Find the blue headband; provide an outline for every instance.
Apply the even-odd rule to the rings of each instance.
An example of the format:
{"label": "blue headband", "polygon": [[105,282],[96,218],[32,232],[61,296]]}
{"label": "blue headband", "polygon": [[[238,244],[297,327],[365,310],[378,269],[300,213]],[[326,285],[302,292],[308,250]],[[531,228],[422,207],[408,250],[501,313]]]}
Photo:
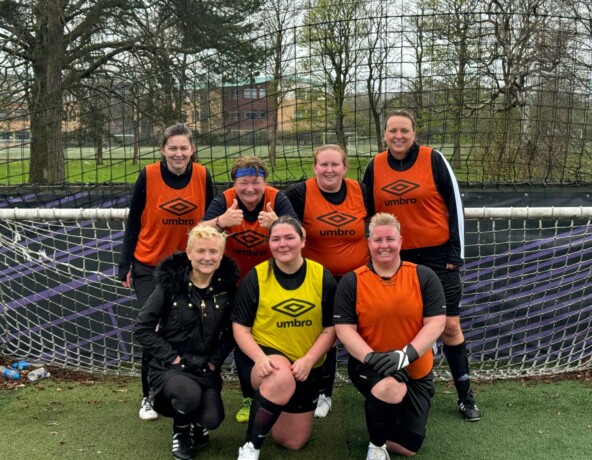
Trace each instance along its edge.
{"label": "blue headband", "polygon": [[266,177],[266,172],[262,169],[258,169],[255,167],[244,167],[246,168],[241,168],[236,171],[235,174],[235,178],[238,178],[246,176],[257,176]]}

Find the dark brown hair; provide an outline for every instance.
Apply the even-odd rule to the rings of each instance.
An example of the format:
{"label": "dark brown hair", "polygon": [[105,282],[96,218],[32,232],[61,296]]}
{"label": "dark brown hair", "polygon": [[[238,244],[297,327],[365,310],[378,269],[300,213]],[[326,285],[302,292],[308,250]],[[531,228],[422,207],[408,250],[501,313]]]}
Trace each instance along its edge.
{"label": "dark brown hair", "polygon": [[193,144],[193,135],[191,129],[187,127],[184,123],[177,123],[170,126],[165,129],[163,133],[163,137],[161,147],[164,148],[169,138],[174,136],[181,135],[186,136],[191,144]]}
{"label": "dark brown hair", "polygon": [[407,110],[402,109],[400,110],[395,110],[388,113],[387,113],[385,117],[384,128],[386,131],[386,126],[389,119],[396,116],[408,118],[412,123],[412,128],[414,132],[416,129],[416,121],[414,116],[411,112]]}

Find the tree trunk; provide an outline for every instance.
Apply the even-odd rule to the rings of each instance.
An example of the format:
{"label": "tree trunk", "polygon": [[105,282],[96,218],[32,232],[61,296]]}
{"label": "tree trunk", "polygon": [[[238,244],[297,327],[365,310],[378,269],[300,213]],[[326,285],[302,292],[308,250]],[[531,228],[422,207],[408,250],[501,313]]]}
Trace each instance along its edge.
{"label": "tree trunk", "polygon": [[104,138],[100,137],[96,139],[95,149],[95,153],[96,165],[103,165],[103,139]]}
{"label": "tree trunk", "polygon": [[335,131],[338,145],[347,153],[347,139],[345,133],[345,129],[343,121],[344,121],[344,117],[343,110],[341,109],[336,113],[335,122]]}
{"label": "tree trunk", "polygon": [[451,164],[454,170],[458,170],[462,167],[461,151],[462,153],[461,146],[461,132],[453,132],[453,153],[451,159]]}
{"label": "tree trunk", "polygon": [[267,99],[270,104],[270,108],[268,111],[268,118],[270,121],[268,130],[269,148],[269,160],[271,167],[275,167],[277,156],[277,146],[279,114],[278,91],[278,83],[275,79],[268,87],[268,92]]}
{"label": "tree trunk", "polygon": [[140,157],[140,135],[141,115],[139,112],[138,104],[136,103],[133,108],[133,159],[132,164],[135,165],[139,163]]}
{"label": "tree trunk", "polygon": [[383,141],[382,126],[380,117],[380,113],[377,107],[372,107],[372,114],[374,130],[375,139],[378,152],[382,152],[384,150]]}
{"label": "tree trunk", "polygon": [[344,100],[345,96],[344,85],[342,81],[338,80],[334,87],[334,96],[335,114],[334,127],[338,145],[342,148],[344,152],[347,152],[347,139],[345,133],[344,118],[345,120],[344,105]]}
{"label": "tree trunk", "polygon": [[453,109],[453,154],[451,160],[452,167],[456,170],[460,169],[462,165],[462,154],[461,147],[463,127],[463,119],[465,104],[465,93],[467,90],[466,74],[468,65],[468,51],[467,38],[463,35],[460,39],[460,45],[458,71],[456,79],[455,98],[454,96],[455,103]]}
{"label": "tree trunk", "polygon": [[378,91],[374,91],[372,83],[370,79],[367,80],[366,85],[369,98],[369,107],[372,120],[372,125],[374,129],[374,133],[376,145],[379,153],[383,150],[383,141],[381,119],[379,105],[381,97],[383,76],[381,74],[378,78],[380,79],[378,89]]}
{"label": "tree trunk", "polygon": [[463,112],[464,102],[464,98],[463,94],[465,90],[463,83],[463,87],[459,87],[458,90],[459,95],[458,100],[453,108],[453,131],[452,135],[453,141],[453,153],[451,159],[451,164],[454,170],[459,170],[462,165],[462,148],[461,144],[462,140]]}
{"label": "tree trunk", "polygon": [[59,0],[48,0],[39,3],[40,7],[37,20],[40,27],[39,46],[33,65],[35,82],[32,90],[31,113],[31,154],[29,170],[29,183],[43,185],[64,183],[66,179],[62,132],[62,75],[64,56],[62,13]]}

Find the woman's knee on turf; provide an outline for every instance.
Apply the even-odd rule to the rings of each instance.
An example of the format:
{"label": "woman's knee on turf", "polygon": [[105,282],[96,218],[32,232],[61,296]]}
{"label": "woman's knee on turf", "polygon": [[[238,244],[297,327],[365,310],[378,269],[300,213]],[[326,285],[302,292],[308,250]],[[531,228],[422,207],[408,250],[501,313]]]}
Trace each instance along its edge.
{"label": "woman's knee on turf", "polygon": [[309,440],[312,429],[313,419],[313,413],[290,414],[284,411],[272,429],[272,436],[275,441],[283,447],[289,450],[301,450]]}
{"label": "woman's knee on turf", "polygon": [[410,457],[415,456],[417,452],[407,449],[400,445],[400,444],[389,441],[388,440],[386,444],[387,446],[387,450],[392,453],[403,456]]}
{"label": "woman's knee on turf", "polygon": [[273,436],[274,440],[280,445],[286,449],[296,451],[302,449],[308,441],[309,437],[298,437],[293,435],[279,439],[274,435]]}
{"label": "woman's knee on turf", "polygon": [[404,432],[398,431],[391,437],[395,438],[391,440],[387,440],[387,450],[393,453],[404,456],[409,457],[416,455],[423,443],[425,436],[410,431],[404,430]]}

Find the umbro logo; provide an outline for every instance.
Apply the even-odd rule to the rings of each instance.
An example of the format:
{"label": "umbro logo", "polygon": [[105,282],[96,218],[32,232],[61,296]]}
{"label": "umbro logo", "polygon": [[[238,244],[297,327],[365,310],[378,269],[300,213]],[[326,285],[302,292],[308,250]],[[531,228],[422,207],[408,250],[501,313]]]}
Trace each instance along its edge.
{"label": "umbro logo", "polygon": [[345,213],[341,213],[337,211],[333,211],[329,213],[318,217],[317,216],[317,220],[334,227],[341,227],[350,223],[357,219],[353,216]]}
{"label": "umbro logo", "polygon": [[251,230],[247,230],[245,231],[236,233],[231,236],[232,238],[242,245],[248,248],[251,248],[265,243],[268,235],[261,234]]}
{"label": "umbro logo", "polygon": [[273,310],[293,318],[297,318],[315,307],[313,303],[303,300],[297,299],[288,299],[270,308]]}
{"label": "umbro logo", "polygon": [[420,185],[406,180],[398,180],[391,183],[381,188],[381,190],[392,195],[401,196],[408,193],[413,190],[421,186]]}
{"label": "umbro logo", "polygon": [[159,208],[165,211],[175,215],[180,216],[184,215],[193,211],[197,208],[197,205],[181,198],[175,198],[175,199],[165,203],[159,205]]}

